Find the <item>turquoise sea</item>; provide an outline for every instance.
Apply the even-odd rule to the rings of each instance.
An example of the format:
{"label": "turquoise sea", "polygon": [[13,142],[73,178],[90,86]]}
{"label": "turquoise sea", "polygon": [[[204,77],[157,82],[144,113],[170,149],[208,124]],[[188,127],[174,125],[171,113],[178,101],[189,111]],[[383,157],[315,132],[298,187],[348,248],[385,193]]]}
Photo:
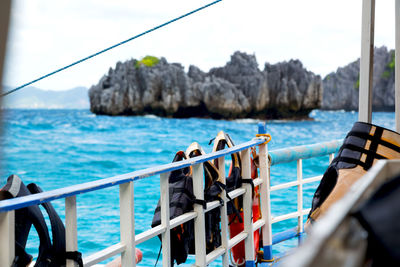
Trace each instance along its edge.
{"label": "turquoise sea", "polygon": [[[193,118],[189,119],[173,119],[150,116],[126,117],[97,116],[86,110],[4,110],[3,115],[3,135],[1,139],[2,153],[0,183],[2,187],[10,174],[18,174],[26,184],[35,182],[45,190],[49,190],[109,177],[157,165],[171,162],[176,151],[185,149],[195,140],[209,153],[213,147],[207,144],[221,130],[228,132],[236,144],[250,140],[256,135],[258,120],[247,119],[231,121]],[[119,242],[119,194],[117,187],[77,196],[78,206],[78,248],[86,256]],[[313,120],[299,121],[267,121],[267,128],[273,139],[268,146],[270,150],[293,146],[344,138],[358,117],[357,112],[331,111],[322,111],[316,110],[311,113]],[[159,177],[151,177],[135,182],[135,218],[136,234],[149,229],[154,211],[159,197]],[[295,211],[297,206],[296,188],[271,193],[273,216]],[[296,179],[296,164],[285,164],[272,167],[271,173],[272,185]],[[141,266],[154,266],[160,246],[159,238],[155,238],[138,246],[144,254]],[[303,161],[304,178],[323,173],[328,164],[328,157]],[[374,123],[394,130],[394,112],[376,112],[373,117]],[[305,186],[304,201],[304,208],[309,208],[317,183]],[[296,219],[272,225],[273,231],[277,232],[296,225]],[[29,239],[28,252],[33,254],[37,253],[38,239],[33,233]],[[297,241],[293,240],[274,247],[275,254],[295,245]],[[58,200],[53,203],[60,215],[64,218],[64,201]]]}

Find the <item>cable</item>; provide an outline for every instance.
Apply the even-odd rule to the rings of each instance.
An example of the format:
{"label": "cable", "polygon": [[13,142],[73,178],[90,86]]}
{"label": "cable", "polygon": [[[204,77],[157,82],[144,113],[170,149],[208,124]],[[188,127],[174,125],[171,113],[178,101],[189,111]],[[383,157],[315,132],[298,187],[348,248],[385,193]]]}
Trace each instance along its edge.
{"label": "cable", "polygon": [[1,94],[0,98],[19,90],[25,87],[55,74],[85,61],[101,54],[119,46],[131,41],[151,32],[161,28],[169,24],[195,13],[215,4],[223,0],[217,0],[213,2],[180,16],[169,21],[159,25],[153,28],[139,34],[128,39],[111,46],[93,54],[72,63],[40,77],[13,89]]}

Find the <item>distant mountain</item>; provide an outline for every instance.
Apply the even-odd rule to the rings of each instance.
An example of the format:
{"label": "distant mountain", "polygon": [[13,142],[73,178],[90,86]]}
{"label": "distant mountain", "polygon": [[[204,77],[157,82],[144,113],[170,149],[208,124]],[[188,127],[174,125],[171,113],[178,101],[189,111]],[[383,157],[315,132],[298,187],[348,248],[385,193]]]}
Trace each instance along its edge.
{"label": "distant mountain", "polygon": [[[21,90],[6,96],[3,99],[2,108],[15,108],[38,109],[89,109],[88,89],[84,87],[77,87],[69,90],[61,91],[51,91],[43,90],[33,87],[28,87]],[[12,88],[5,86],[4,91],[12,90]]]}
{"label": "distant mountain", "polygon": [[[360,80],[360,59],[359,59],[343,67],[338,68],[337,71],[329,74],[323,79],[323,94],[322,109],[335,110],[339,109],[350,110],[358,110],[358,104]],[[373,80],[372,105],[374,111],[394,111],[395,105],[395,50],[388,50],[385,46],[378,48],[374,48]]]}

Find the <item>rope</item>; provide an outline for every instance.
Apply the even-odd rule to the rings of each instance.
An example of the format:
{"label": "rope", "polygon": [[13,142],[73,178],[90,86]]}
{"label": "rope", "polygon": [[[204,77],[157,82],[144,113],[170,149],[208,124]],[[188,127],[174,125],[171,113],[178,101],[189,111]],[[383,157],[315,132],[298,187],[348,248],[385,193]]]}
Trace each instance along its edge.
{"label": "rope", "polygon": [[269,134],[256,134],[256,137],[261,137],[265,138],[266,141],[262,144],[268,144],[272,139],[271,135]]}
{"label": "rope", "polygon": [[19,90],[25,87],[55,74],[87,60],[106,52],[119,46],[129,42],[140,37],[174,22],[184,18],[195,13],[222,1],[223,0],[217,0],[213,2],[201,7],[187,13],[171,20],[166,22],[146,31],[139,34],[128,39],[111,46],[95,53],[56,70],[31,81],[13,89],[1,94],[0,98]]}

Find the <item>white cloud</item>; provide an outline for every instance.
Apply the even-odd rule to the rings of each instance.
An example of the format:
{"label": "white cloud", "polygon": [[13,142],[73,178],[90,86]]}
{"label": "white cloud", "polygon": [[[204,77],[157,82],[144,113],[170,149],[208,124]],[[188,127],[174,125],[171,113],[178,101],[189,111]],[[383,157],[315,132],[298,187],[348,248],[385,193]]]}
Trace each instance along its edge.
{"label": "white cloud", "polygon": [[[165,56],[169,62],[180,62],[186,67],[193,63],[206,71],[212,67],[224,65],[234,51],[239,50],[256,55],[261,69],[266,61],[272,63],[295,58],[300,59],[306,68],[318,74],[324,75],[356,59],[360,53],[361,1],[351,1],[341,0],[333,1],[310,0],[306,1],[284,0],[279,1],[263,0],[224,0],[216,5],[97,57],[36,84],[40,88],[55,90],[68,89],[79,85],[88,86],[96,83],[118,61],[123,61],[133,58],[140,58],[146,55]],[[12,27],[8,45],[5,84],[17,86],[102,49],[126,39],[212,1],[196,0],[152,0],[144,1],[122,0],[89,0],[83,1],[69,0],[13,0]],[[377,1],[375,40],[377,46],[385,45],[394,48],[394,1]]]}

